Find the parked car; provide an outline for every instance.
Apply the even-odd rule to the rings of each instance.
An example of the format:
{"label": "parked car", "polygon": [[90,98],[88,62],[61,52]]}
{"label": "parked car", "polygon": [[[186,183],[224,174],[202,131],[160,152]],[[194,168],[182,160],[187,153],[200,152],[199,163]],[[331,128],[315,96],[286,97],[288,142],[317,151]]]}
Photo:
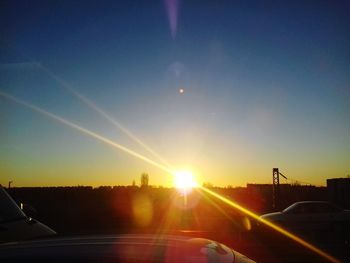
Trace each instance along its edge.
{"label": "parked car", "polygon": [[49,227],[38,221],[26,215],[15,202],[0,184],[0,243],[7,242],[11,242],[20,240],[24,240],[42,237],[53,236],[57,233]]}
{"label": "parked car", "polygon": [[299,231],[334,230],[342,230],[349,227],[350,219],[350,210],[345,210],[329,202],[323,201],[303,201],[299,202],[296,202],[280,212],[269,213],[261,216],[262,218],[292,230]]}

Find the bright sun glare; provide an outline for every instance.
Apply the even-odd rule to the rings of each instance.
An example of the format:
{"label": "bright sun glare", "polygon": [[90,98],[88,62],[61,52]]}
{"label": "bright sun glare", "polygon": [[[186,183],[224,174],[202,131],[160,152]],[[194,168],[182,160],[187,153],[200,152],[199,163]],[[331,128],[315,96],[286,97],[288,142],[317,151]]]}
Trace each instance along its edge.
{"label": "bright sun glare", "polygon": [[178,171],[174,173],[174,184],[175,186],[180,192],[185,194],[189,193],[192,189],[192,188],[197,187],[197,184],[194,179],[192,172],[188,171]]}

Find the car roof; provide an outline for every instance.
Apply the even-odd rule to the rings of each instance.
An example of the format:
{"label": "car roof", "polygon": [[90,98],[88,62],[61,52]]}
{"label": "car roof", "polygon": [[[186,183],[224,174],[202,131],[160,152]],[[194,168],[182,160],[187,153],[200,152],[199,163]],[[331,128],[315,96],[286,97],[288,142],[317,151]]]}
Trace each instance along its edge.
{"label": "car roof", "polygon": [[327,201],[300,201],[298,202],[293,203],[296,204],[333,204]]}

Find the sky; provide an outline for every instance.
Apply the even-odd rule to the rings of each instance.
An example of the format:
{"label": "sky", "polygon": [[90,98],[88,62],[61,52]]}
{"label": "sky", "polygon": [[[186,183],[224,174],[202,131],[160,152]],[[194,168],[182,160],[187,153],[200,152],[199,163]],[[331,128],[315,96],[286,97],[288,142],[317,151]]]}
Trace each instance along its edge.
{"label": "sky", "polygon": [[[207,182],[219,186],[243,186],[247,183],[272,183],[272,167],[277,167],[289,180],[281,183],[290,183],[296,180],[317,185],[325,185],[327,178],[346,177],[350,171],[350,4],[340,1],[211,1],[160,0],[156,1],[0,1],[0,184],[6,185],[11,180],[15,186],[100,185],[130,185],[134,179],[138,183],[142,173],[148,173],[151,185],[171,186],[173,179],[169,172],[107,143],[12,100],[9,95],[41,108],[135,152],[162,166],[177,170],[191,170],[200,183]],[[135,138],[157,154],[152,153],[134,139]],[[123,130],[111,123],[110,119],[122,126]],[[133,138],[125,134],[125,129],[133,134]]]}

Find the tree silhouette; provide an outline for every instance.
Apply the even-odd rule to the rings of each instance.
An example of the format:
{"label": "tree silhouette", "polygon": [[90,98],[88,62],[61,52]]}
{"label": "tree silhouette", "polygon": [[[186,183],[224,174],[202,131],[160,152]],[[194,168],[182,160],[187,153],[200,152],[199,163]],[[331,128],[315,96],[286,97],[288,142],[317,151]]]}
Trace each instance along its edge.
{"label": "tree silhouette", "polygon": [[146,173],[142,173],[141,176],[141,187],[147,187],[149,183],[149,175]]}

